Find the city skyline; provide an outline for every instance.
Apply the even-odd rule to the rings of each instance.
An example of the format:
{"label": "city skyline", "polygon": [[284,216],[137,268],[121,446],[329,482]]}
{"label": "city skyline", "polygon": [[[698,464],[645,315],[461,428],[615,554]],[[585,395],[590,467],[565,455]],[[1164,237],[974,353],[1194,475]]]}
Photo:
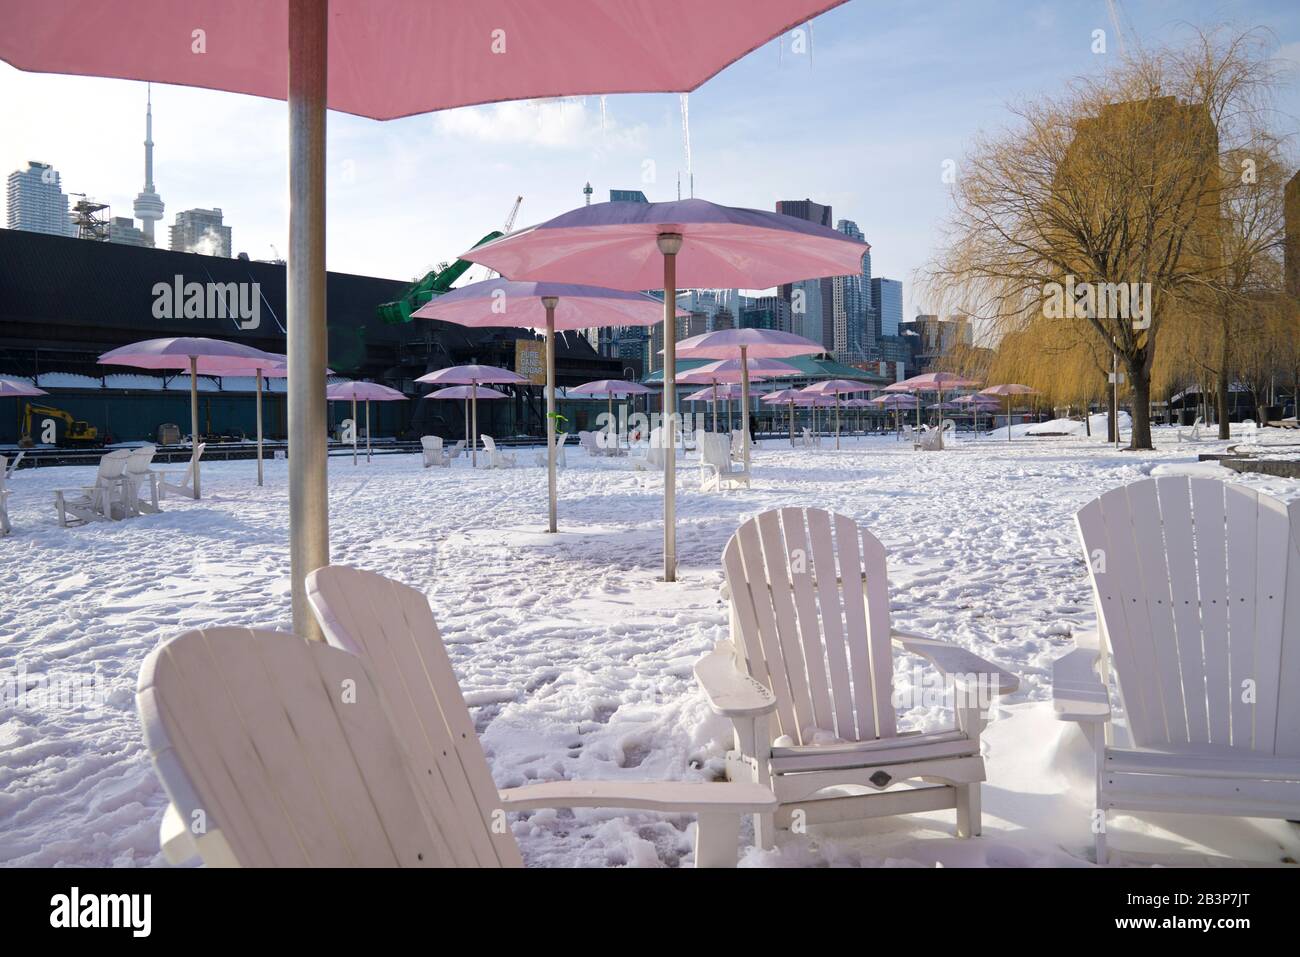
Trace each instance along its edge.
{"label": "city skyline", "polygon": [[[334,113],[329,117],[329,268],[408,281],[463,251],[489,229],[500,228],[516,195],[525,196],[518,226],[535,223],[582,204],[587,181],[602,195],[611,189],[641,189],[652,202],[676,198],[678,188],[721,203],[771,210],[777,200],[804,196],[857,223],[873,247],[873,273],[904,283],[904,317],[928,310],[912,289],[912,273],[929,259],[947,203],[946,162],[959,167],[964,150],[978,130],[1007,122],[1007,104],[1080,74],[1096,74],[1120,45],[1103,0],[1090,0],[1072,11],[1041,5],[940,3],[921,11],[898,2],[850,3],[816,19],[809,52],[801,55],[773,41],[710,81],[690,98],[690,153],[685,148],[679,99],[665,94],[498,104],[382,123]],[[222,207],[241,235],[231,252],[276,259],[287,234],[283,103],[195,89],[154,85],[155,188],[173,210]],[[0,127],[24,132],[0,141],[0,169],[8,173],[37,158],[59,169],[66,187],[109,203],[115,216],[131,213],[140,188],[142,83],[24,73],[0,64]],[[1228,19],[1272,30],[1279,65],[1294,71],[1300,59],[1300,13],[1283,2],[1241,5],[1198,1],[1125,6],[1123,18],[1127,42],[1155,43],[1187,35],[1186,18],[1209,24]],[[1300,114],[1300,88],[1292,76],[1276,106],[1286,115]],[[1100,57],[1091,51],[1094,29],[1107,31],[1110,52]],[[846,124],[844,115],[861,115],[870,122]]]}

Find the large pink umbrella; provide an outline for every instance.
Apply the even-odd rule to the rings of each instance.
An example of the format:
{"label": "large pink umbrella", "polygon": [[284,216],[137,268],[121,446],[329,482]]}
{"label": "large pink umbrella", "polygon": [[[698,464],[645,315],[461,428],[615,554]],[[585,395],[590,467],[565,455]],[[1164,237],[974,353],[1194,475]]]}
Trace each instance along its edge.
{"label": "large pink umbrella", "polygon": [[774,404],[789,402],[789,428],[791,447],[795,446],[795,432],[794,411],[795,405],[805,396],[801,390],[791,389],[787,389],[767,394],[759,400],[765,403]]}
{"label": "large pink umbrella", "polygon": [[47,392],[26,381],[0,377],[0,398],[21,397],[29,397],[49,394]]}
{"label": "large pink umbrella", "polygon": [[[197,375],[257,375],[260,389],[260,377],[267,370],[277,368],[284,358],[243,344],[204,337],[170,337],[141,341],[103,353],[98,360],[99,364],[128,366],[156,370],[188,370],[190,375],[192,466],[194,499],[200,499],[200,473],[197,455],[199,445]],[[259,442],[259,483],[260,479],[260,446]]]}
{"label": "large pink umbrella", "polygon": [[1011,440],[1011,405],[1013,397],[1022,395],[1037,394],[1036,390],[1026,385],[1013,383],[996,385],[980,390],[979,395],[995,397],[1005,397],[1007,414],[1007,436],[1009,443]]}
{"label": "large pink umbrella", "polygon": [[979,437],[980,412],[994,413],[1000,408],[1000,404],[995,397],[982,395],[977,393],[963,396],[953,400],[953,404],[965,409],[973,415],[976,437]]}
{"label": "large pink umbrella", "polygon": [[874,387],[869,384],[854,380],[836,379],[829,379],[814,384],[800,390],[806,394],[816,396],[834,396],[836,416],[835,420],[836,450],[840,450],[840,395],[871,391]]}
{"label": "large pink umbrella", "polygon": [[[883,391],[888,392],[905,392],[910,393],[937,392],[938,400],[942,404],[944,392],[979,385],[978,381],[969,379],[956,373],[942,372],[934,372],[914,376],[887,386]],[[920,404],[917,408],[917,424],[920,425]],[[942,449],[942,434],[940,434],[938,448]]]}
{"label": "large pink umbrella", "polygon": [[[664,288],[664,415],[670,434],[677,431],[675,381],[677,359],[675,309],[678,288],[765,288],[804,279],[857,273],[869,246],[832,229],[778,213],[721,206],[698,198],[660,203],[611,202],[582,207],[478,247],[459,257],[486,265],[513,279],[611,284],[628,290]],[[670,441],[665,448],[664,580],[676,581],[675,494],[676,448]],[[696,355],[702,358],[733,358],[736,352]],[[746,467],[749,443],[745,431]],[[756,351],[752,355],[780,356]]]}
{"label": "large pink umbrella", "polygon": [[[607,396],[607,413],[609,421],[609,431],[614,434],[616,450],[619,446],[619,434],[621,430],[615,426],[612,410],[612,399],[616,396],[625,397],[635,395],[651,394],[653,390],[639,383],[620,380],[598,380],[567,389],[566,395],[591,396]],[[656,301],[656,307],[660,306]]]}
{"label": "large pink umbrella", "polygon": [[342,401],[351,400],[353,452],[353,465],[358,463],[357,422],[357,401],[363,401],[365,406],[365,423],[367,435],[367,461],[371,462],[372,454],[369,405],[371,401],[405,401],[409,398],[399,391],[380,384],[366,381],[337,383],[326,388],[327,401]]}
{"label": "large pink umbrella", "polygon": [[[750,357],[743,365],[740,359],[722,359],[690,370],[677,376],[677,381],[688,384],[701,383],[710,383],[714,386],[713,409],[713,431],[718,432],[717,409],[717,385],[725,383],[741,383],[747,372],[752,382],[770,378],[797,376],[801,373],[797,368],[777,359]],[[729,429],[730,425],[730,405],[728,405]]]}
{"label": "large pink umbrella", "polygon": [[617,4],[591,0],[554,0],[543,8],[513,0],[207,0],[142,0],[111,5],[98,0],[0,0],[0,59],[25,70],[139,79],[247,93],[288,100],[289,162],[288,318],[291,374],[289,378],[291,588],[295,632],[311,640],[323,638],[306,601],[305,575],[329,562],[325,380],[326,352],[325,265],[326,107],[380,119],[503,100],[629,92],[689,92],[745,53],[844,0],[625,0]]}
{"label": "large pink umbrella", "polygon": [[[480,384],[528,384],[532,381],[527,377],[513,371],[491,366],[476,364],[468,364],[438,370],[415,379],[417,383],[448,386],[458,384],[474,387]],[[477,427],[477,393],[472,387],[467,396],[470,401],[466,421],[466,438],[471,451],[471,465],[476,467]]]}
{"label": "large pink umbrella", "polygon": [[470,406],[474,405],[474,428],[476,432],[476,404],[478,400],[492,400],[510,398],[507,394],[483,386],[473,385],[461,385],[443,388],[427,394],[422,398],[427,399],[450,400],[456,399],[464,400],[465,424],[466,439],[467,443],[471,440],[470,416]]}
{"label": "large pink umbrella", "polygon": [[555,389],[555,332],[606,326],[650,326],[662,318],[663,304],[644,293],[569,283],[539,282],[521,282],[498,278],[468,285],[433,299],[413,313],[413,317],[436,319],[473,327],[512,327],[544,330],[546,349],[546,428],[548,487],[548,532],[557,532],[557,489],[555,436],[557,415]]}

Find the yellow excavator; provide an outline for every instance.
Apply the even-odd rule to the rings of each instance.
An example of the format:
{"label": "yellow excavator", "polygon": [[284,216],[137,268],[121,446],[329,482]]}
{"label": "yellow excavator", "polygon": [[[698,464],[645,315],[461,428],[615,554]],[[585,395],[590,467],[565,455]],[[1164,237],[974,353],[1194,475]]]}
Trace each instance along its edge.
{"label": "yellow excavator", "polygon": [[93,445],[98,442],[98,429],[84,420],[75,420],[71,414],[59,409],[25,403],[22,436],[19,443],[20,447],[29,448],[33,446],[32,431],[32,420],[34,416],[56,419],[64,423],[62,439],[55,444]]}

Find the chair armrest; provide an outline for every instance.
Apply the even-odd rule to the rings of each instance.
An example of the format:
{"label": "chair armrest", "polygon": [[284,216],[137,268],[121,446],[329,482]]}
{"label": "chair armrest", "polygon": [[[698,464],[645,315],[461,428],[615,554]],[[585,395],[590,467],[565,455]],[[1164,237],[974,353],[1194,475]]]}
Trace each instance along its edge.
{"label": "chair armrest", "polygon": [[959,690],[968,691],[978,690],[967,687],[969,679],[988,687],[994,696],[1001,696],[1013,693],[1019,688],[1019,680],[1017,676],[965,649],[951,643],[898,629],[891,629],[891,637],[905,651],[926,658],[944,675],[953,679]]}
{"label": "chair armrest", "polygon": [[769,789],[752,782],[739,782],[557,781],[501,790],[499,795],[504,811],[520,811],[547,808],[603,808],[638,809],[669,813],[770,813],[777,808],[777,799]]}
{"label": "chair armrest", "polygon": [[732,643],[724,640],[717,643],[715,649],[697,662],[693,670],[697,680],[709,700],[710,707],[716,714],[731,718],[754,717],[772,712],[776,707],[776,699],[770,690],[736,667]]}
{"label": "chair armrest", "polygon": [[1099,678],[1096,669],[1100,656],[1100,649],[1082,643],[1054,661],[1052,667],[1052,699],[1054,715],[1060,720],[1088,723],[1109,721],[1111,713],[1108,690]]}

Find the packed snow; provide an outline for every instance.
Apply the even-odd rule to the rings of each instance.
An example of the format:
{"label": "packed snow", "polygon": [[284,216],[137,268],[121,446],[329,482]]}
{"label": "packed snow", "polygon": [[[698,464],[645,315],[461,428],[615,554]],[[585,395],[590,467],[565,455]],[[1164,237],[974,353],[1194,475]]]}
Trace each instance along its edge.
{"label": "packed snow", "polygon": [[[1054,720],[1049,707],[1051,662],[1094,622],[1091,596],[1073,524],[1074,510],[1102,491],[1155,472],[1213,474],[1291,499],[1300,497],[1300,482],[1196,464],[1196,452],[1222,451],[1226,442],[1178,443],[1175,429],[1159,429],[1155,452],[1118,451],[1096,438],[970,439],[942,452],[919,453],[892,436],[846,439],[844,449],[796,450],[772,440],[756,452],[753,489],[701,494],[694,461],[681,465],[678,500],[681,583],[661,583],[662,478],[619,459],[593,459],[571,447],[559,479],[561,535],[543,535],[546,477],[527,450],[514,470],[422,469],[419,455],[386,455],[354,467],[349,456],[329,460],[332,561],[377,571],[423,589],[435,610],[498,786],[581,778],[709,780],[720,777],[731,725],[710,712],[692,677],[692,664],[728,633],[718,557],[730,533],[748,516],[777,506],[814,505],[845,513],[872,530],[888,546],[895,625],[962,644],[1021,676],[1021,690],[995,707],[985,740],[984,837],[957,841],[951,811],[811,828],[806,835],[781,833],[775,851],[746,850],[746,866],[1089,866],[1092,754],[1074,726]],[[0,676],[99,678],[98,707],[7,708],[0,716],[0,861],[12,865],[159,865],[158,828],[165,800],[142,743],[133,699],[137,670],[151,648],[188,628],[223,625],[289,629],[286,461],[268,461],[266,488],[255,487],[253,461],[204,463],[202,501],[168,498],[160,515],[64,530],[56,526],[51,491],[90,481],[91,467],[22,470],[10,481],[13,535],[0,542]],[[692,818],[581,810],[515,815],[513,823],[526,863],[536,866],[676,866],[692,863]],[[1110,820],[1111,844],[1138,863],[1235,859],[1268,862],[1300,858],[1300,829],[1286,822],[1121,813]],[[932,728],[951,718],[941,703],[923,700],[898,711],[903,727]],[[896,690],[912,691],[921,661],[896,658]]]}

